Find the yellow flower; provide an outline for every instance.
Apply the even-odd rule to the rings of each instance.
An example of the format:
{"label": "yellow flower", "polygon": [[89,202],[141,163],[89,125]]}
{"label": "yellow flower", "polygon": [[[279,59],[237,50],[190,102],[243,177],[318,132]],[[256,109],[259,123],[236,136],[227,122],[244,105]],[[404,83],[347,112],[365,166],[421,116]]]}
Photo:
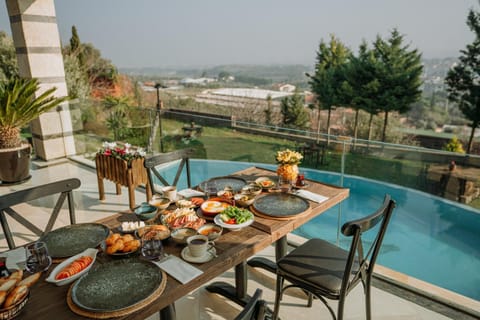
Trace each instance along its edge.
{"label": "yellow flower", "polygon": [[276,161],[281,164],[294,164],[298,165],[303,157],[299,152],[293,151],[289,149],[287,149],[282,151],[278,151],[276,157]]}

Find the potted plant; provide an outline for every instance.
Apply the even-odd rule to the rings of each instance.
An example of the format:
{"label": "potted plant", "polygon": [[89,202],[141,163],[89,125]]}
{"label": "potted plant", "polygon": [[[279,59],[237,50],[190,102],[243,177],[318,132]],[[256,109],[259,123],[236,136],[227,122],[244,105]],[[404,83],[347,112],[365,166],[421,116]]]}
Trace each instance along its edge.
{"label": "potted plant", "polygon": [[54,97],[55,87],[49,89],[38,96],[35,96],[39,87],[39,83],[37,79],[25,79],[13,78],[4,82],[0,82],[0,184],[9,184],[21,182],[27,180],[29,177],[31,146],[25,141],[21,139],[20,131],[22,127],[26,125],[43,113],[65,101],[68,97]]}

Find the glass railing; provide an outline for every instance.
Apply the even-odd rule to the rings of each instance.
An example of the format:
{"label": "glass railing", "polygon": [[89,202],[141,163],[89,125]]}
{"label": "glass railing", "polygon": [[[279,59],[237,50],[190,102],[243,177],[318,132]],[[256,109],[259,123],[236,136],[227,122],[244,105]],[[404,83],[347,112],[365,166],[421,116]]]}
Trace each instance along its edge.
{"label": "glass railing", "polygon": [[[343,175],[353,175],[381,181],[419,190],[465,204],[480,209],[480,156],[460,154],[431,149],[356,139],[348,137],[321,134],[314,131],[306,131],[244,121],[233,116],[225,116],[169,109],[163,109],[160,115],[155,108],[130,108],[122,119],[115,119],[112,112],[105,112],[103,106],[90,103],[82,103],[72,104],[71,108],[77,154],[92,160],[103,141],[114,141],[125,142],[145,148],[151,153],[166,152],[189,147],[195,150],[195,158],[274,164],[276,151],[288,148],[302,152],[304,156],[301,167],[340,173],[341,178],[338,184],[342,185]],[[452,168],[452,160],[456,165]]]}

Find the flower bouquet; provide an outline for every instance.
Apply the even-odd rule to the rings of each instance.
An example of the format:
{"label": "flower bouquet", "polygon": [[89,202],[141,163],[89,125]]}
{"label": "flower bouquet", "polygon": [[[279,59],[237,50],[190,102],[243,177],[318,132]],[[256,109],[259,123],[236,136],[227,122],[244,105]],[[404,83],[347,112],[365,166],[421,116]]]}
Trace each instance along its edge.
{"label": "flower bouquet", "polygon": [[279,165],[276,171],[280,178],[287,180],[293,183],[297,178],[299,170],[298,169],[298,165],[304,157],[298,152],[287,149],[282,151],[278,151],[276,155],[276,160]]}

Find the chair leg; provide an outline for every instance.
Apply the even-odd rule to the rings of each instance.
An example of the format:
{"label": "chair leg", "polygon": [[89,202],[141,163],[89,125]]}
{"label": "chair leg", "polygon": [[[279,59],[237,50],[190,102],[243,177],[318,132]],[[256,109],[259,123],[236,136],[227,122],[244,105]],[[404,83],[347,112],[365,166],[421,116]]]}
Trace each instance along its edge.
{"label": "chair leg", "polygon": [[275,298],[275,302],[273,314],[272,316],[272,320],[277,320],[279,311],[280,303],[282,297],[283,291],[282,292],[284,282],[284,278],[278,275],[277,276],[276,285]]}
{"label": "chair leg", "polygon": [[364,287],[365,295],[366,313],[366,319],[369,320],[371,319],[371,288],[370,284],[371,280],[369,277],[366,281],[365,288]]}
{"label": "chair leg", "polygon": [[[338,307],[336,319],[339,320],[343,320],[344,309],[344,305],[346,297],[347,296],[341,296],[338,302]],[[334,318],[335,320],[335,315]]]}

